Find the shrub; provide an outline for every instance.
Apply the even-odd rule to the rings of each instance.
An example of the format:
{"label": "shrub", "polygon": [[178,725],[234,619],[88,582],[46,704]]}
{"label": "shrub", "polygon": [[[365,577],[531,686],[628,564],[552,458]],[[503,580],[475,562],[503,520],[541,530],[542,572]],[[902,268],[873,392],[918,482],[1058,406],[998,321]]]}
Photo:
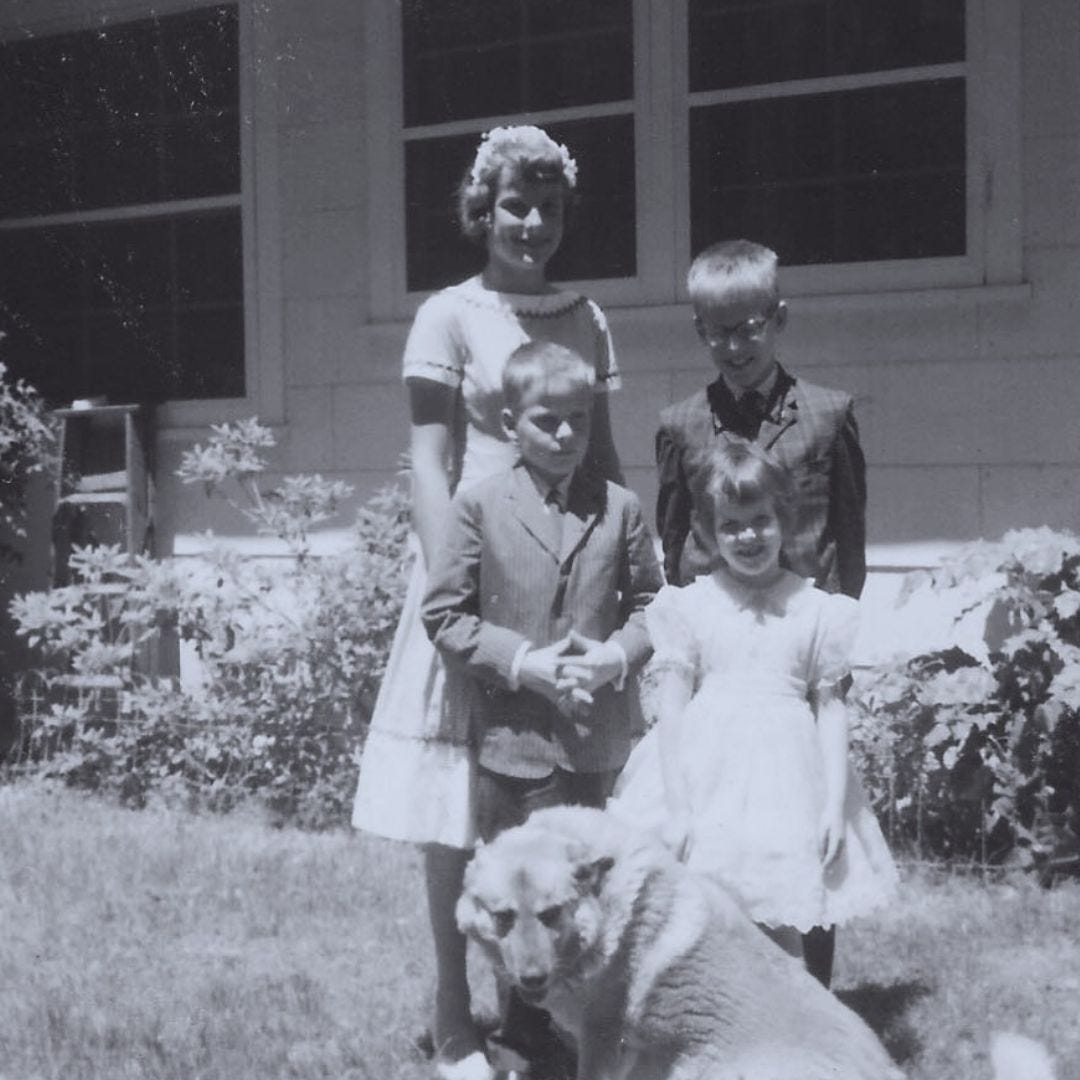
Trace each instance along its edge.
{"label": "shrub", "polygon": [[[314,555],[311,549],[310,528],[333,517],[350,488],[314,475],[287,477],[267,491],[260,484],[267,466],[261,452],[274,444],[271,433],[254,420],[213,428],[213,438],[185,454],[177,474],[187,483],[203,483],[209,496],[223,496],[262,533],[279,539],[285,558],[253,559],[216,545],[198,559],[129,559],[116,547],[76,550],[70,562],[75,584],[19,598],[11,605],[21,633],[52,662],[36,674],[48,689],[49,704],[34,731],[34,767],[78,785],[106,788],[137,804],[153,792],[183,794],[187,799],[224,810],[243,798],[256,797],[278,817],[314,827],[345,820],[355,783],[355,760],[385,662],[404,591],[408,519],[406,498],[400,488],[386,488],[360,509],[347,549],[335,555]],[[200,686],[182,686],[153,674],[147,656],[169,635],[187,643],[203,669]]]}
{"label": "shrub", "polygon": [[864,761],[868,787],[887,815],[892,836],[926,855],[991,863],[1010,862],[1037,869],[1045,876],[1080,871],[1080,539],[1044,528],[1009,532],[999,543],[975,542],[935,571],[915,576],[909,584],[909,597],[931,590],[961,618],[981,617],[986,651],[956,646],[915,656],[900,665],[885,666],[861,675],[856,685],[853,744]]}
{"label": "shrub", "polygon": [[26,484],[32,476],[53,471],[57,463],[56,429],[43,400],[32,386],[21,379],[11,379],[5,365],[0,361],[0,581],[4,577],[4,566],[18,557],[12,541],[25,538],[25,500]]}

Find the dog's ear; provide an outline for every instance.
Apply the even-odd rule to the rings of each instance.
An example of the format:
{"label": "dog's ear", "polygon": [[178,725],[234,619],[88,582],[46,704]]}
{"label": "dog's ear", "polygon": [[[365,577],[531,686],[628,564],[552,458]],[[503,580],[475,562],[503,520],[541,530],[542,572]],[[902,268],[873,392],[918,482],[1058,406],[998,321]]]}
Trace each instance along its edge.
{"label": "dog's ear", "polygon": [[607,874],[614,865],[614,859],[610,855],[589,859],[578,863],[574,870],[574,880],[582,894],[590,893],[595,896],[601,891]]}

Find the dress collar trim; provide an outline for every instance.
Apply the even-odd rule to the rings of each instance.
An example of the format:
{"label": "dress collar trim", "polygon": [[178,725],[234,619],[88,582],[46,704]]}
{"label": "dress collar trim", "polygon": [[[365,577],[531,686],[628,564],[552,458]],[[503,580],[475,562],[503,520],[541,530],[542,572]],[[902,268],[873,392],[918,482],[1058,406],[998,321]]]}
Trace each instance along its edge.
{"label": "dress collar trim", "polygon": [[740,582],[727,572],[725,568],[721,567],[713,572],[712,577],[718,588],[725,593],[737,609],[750,611],[760,614],[771,614],[782,616],[786,613],[789,600],[797,593],[809,585],[807,580],[789,571],[785,571],[773,584],[765,588],[754,588]]}
{"label": "dress collar trim", "polygon": [[484,287],[478,275],[450,288],[472,305],[486,310],[520,316],[549,317],[564,314],[585,303],[586,299],[583,295],[569,291],[561,291],[539,294],[523,294],[491,290]]}

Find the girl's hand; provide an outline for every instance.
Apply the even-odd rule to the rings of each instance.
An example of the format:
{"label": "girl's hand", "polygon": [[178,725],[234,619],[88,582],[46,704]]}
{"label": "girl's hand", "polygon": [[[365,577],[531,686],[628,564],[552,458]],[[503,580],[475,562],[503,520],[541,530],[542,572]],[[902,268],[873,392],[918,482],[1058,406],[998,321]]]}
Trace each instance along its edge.
{"label": "girl's hand", "polygon": [[679,861],[686,862],[689,856],[692,846],[692,819],[687,809],[679,808],[669,812],[660,831],[661,839],[665,846],[669,848]]}
{"label": "girl's hand", "polygon": [[559,664],[560,689],[567,691],[581,690],[590,695],[599,688],[615,681],[625,673],[626,661],[625,653],[615,644],[589,638],[572,629],[567,638],[569,644],[568,653]]}
{"label": "girl's hand", "polygon": [[841,853],[844,841],[845,825],[841,806],[834,809],[827,808],[822,814],[819,828],[820,844],[820,851],[823,868],[829,869]]}

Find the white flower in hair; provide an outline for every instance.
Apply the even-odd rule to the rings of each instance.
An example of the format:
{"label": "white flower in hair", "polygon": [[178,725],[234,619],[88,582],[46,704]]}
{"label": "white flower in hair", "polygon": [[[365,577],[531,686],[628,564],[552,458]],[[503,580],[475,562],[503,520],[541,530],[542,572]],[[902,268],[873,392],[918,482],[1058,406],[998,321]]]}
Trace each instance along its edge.
{"label": "white flower in hair", "polygon": [[521,145],[551,152],[559,157],[563,175],[569,187],[574,189],[577,178],[577,164],[565,145],[557,143],[542,129],[533,125],[496,126],[483,134],[470,173],[470,184],[476,185],[481,183],[485,175],[492,170],[508,149]]}

